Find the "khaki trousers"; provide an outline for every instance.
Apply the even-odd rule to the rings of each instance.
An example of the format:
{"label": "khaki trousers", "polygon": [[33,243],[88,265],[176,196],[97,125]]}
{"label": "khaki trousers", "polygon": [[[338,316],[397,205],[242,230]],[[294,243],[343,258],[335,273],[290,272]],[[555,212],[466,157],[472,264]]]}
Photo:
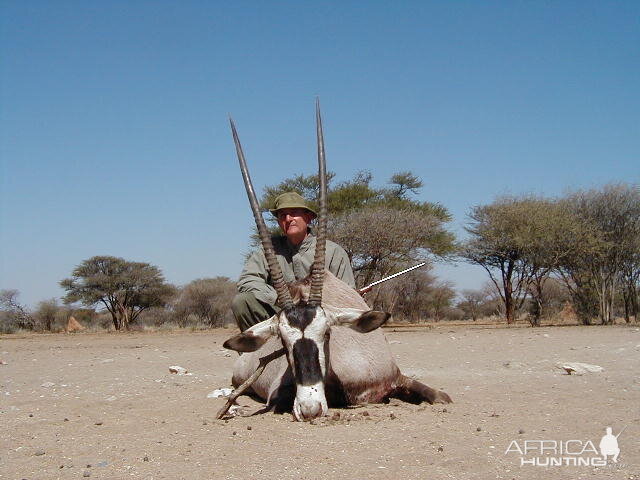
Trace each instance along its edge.
{"label": "khaki trousers", "polygon": [[276,311],[274,307],[257,299],[252,293],[238,293],[234,298],[231,306],[233,314],[237,324],[242,332],[254,325],[275,315]]}

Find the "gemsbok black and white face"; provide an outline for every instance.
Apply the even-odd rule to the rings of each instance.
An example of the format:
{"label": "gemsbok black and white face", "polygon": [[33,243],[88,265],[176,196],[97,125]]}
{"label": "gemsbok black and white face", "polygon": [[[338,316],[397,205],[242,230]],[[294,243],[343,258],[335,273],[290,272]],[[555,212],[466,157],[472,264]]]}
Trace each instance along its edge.
{"label": "gemsbok black and white face", "polygon": [[223,347],[242,352],[250,352],[255,351],[274,335],[280,338],[286,351],[288,362],[293,372],[296,384],[296,392],[293,407],[294,416],[299,422],[326,415],[328,411],[327,401],[324,388],[328,365],[329,345],[331,327],[337,325],[347,326],[361,333],[366,333],[379,327],[389,318],[389,314],[384,312],[322,306],[314,306],[301,302],[283,310],[276,315],[255,325],[244,332],[231,338],[224,343]]}

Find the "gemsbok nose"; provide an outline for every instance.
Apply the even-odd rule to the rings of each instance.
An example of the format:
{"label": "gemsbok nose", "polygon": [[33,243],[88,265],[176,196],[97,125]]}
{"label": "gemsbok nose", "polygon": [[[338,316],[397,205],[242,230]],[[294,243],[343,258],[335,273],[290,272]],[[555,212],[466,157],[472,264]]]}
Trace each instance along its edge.
{"label": "gemsbok nose", "polygon": [[298,385],[293,409],[294,415],[298,421],[307,421],[328,414],[328,408],[323,385],[324,384],[320,383],[316,385]]}
{"label": "gemsbok nose", "polygon": [[322,406],[320,402],[315,402],[311,403],[308,403],[301,405],[301,415],[304,420],[310,420],[316,418],[322,414]]}

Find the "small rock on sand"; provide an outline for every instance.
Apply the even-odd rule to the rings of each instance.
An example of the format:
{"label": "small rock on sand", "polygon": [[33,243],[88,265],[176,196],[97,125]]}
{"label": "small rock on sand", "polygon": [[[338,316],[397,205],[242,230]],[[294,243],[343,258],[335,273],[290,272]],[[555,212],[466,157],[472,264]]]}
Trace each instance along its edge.
{"label": "small rock on sand", "polygon": [[526,364],[522,362],[516,361],[508,361],[503,363],[503,366],[507,368],[515,368],[517,369],[526,367]]}
{"label": "small rock on sand", "polygon": [[583,375],[587,373],[598,373],[604,370],[601,366],[578,362],[560,362],[556,364],[556,368],[566,371],[568,375]]}
{"label": "small rock on sand", "polygon": [[217,389],[207,394],[207,398],[216,398],[223,397],[225,398],[230,396],[232,392],[232,388],[220,388],[222,389]]}
{"label": "small rock on sand", "polygon": [[239,405],[233,405],[229,408],[228,413],[229,415],[234,416],[238,416],[242,414],[242,407]]}
{"label": "small rock on sand", "polygon": [[179,366],[175,365],[176,366],[169,366],[169,372],[173,374],[182,375],[192,375],[183,367]]}

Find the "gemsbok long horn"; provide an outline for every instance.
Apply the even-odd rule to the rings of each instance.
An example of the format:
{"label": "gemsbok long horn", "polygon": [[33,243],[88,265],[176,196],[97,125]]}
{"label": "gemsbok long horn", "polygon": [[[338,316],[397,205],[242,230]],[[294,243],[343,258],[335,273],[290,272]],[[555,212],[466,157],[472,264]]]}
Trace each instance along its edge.
{"label": "gemsbok long horn", "polygon": [[326,167],[323,133],[319,100],[317,97],[316,102],[317,146],[319,181],[319,205],[318,228],[314,261],[311,270],[311,283],[308,303],[313,306],[320,306],[322,299],[322,291],[324,278],[325,262],[327,206],[326,203],[327,190]]}
{"label": "gemsbok long horn", "polygon": [[282,271],[278,263],[270,236],[263,218],[251,180],[243,152],[233,119],[230,118],[230,123],[235,144],[238,158],[245,186],[260,238],[268,265],[273,285],[278,295],[278,303],[285,309],[293,306],[293,301],[283,276]]}

